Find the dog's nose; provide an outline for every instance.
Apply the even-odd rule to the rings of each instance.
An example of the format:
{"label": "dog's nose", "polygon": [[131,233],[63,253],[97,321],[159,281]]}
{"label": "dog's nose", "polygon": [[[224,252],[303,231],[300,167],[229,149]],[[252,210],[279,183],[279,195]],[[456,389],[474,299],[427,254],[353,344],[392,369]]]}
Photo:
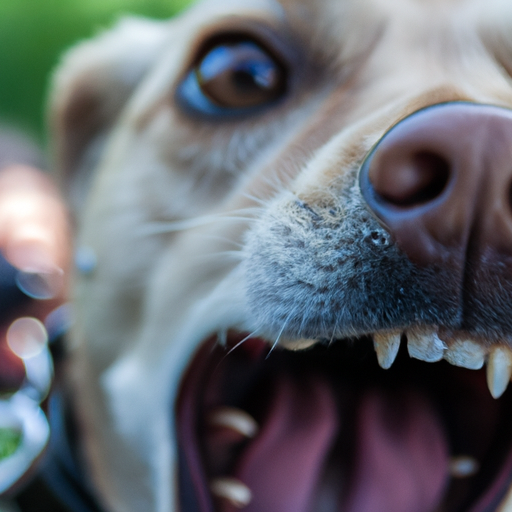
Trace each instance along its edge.
{"label": "dog's nose", "polygon": [[392,127],[374,147],[361,168],[360,181],[362,193],[370,208],[387,228],[401,249],[416,263],[424,265],[452,262],[464,265],[467,256],[476,254],[481,258],[512,257],[512,111],[501,107],[458,102],[437,105],[416,112]]}

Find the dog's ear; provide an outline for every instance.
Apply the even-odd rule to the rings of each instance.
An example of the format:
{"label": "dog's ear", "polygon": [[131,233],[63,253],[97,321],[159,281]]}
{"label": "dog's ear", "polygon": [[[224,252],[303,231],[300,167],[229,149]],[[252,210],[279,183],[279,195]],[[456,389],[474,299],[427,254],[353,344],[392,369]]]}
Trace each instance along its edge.
{"label": "dog's ear", "polygon": [[90,172],[96,165],[107,136],[131,94],[160,54],[168,34],[168,23],[136,18],[127,18],[122,20],[111,30],[70,50],[64,57],[54,77],[50,98],[49,117],[54,164],[73,206],[78,207],[87,184]]}

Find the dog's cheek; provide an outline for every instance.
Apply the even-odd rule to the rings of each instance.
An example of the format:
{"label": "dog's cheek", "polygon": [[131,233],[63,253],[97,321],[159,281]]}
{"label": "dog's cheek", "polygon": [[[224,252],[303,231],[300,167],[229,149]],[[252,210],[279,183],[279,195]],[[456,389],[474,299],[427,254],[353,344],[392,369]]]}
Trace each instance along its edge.
{"label": "dog's cheek", "polygon": [[89,176],[97,165],[110,132],[133,92],[161,53],[168,36],[168,26],[160,22],[125,17],[115,28],[73,48],[66,54],[53,78],[49,109],[49,121],[55,166],[74,208],[79,209],[88,188]]}

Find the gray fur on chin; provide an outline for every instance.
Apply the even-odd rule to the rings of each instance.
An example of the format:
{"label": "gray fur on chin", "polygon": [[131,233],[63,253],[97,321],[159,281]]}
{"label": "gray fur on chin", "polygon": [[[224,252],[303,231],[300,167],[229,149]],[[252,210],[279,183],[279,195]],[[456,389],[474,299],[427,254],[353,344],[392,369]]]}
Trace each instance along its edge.
{"label": "gray fur on chin", "polygon": [[415,267],[398,249],[390,236],[369,211],[356,183],[340,193],[334,205],[322,206],[305,204],[290,195],[270,208],[248,234],[246,248],[246,289],[251,316],[255,321],[255,330],[262,335],[272,337],[329,339],[359,336],[383,329],[396,329],[418,324],[425,325],[442,323],[449,326],[458,326],[460,317],[460,283],[449,271],[441,269],[423,269]]}

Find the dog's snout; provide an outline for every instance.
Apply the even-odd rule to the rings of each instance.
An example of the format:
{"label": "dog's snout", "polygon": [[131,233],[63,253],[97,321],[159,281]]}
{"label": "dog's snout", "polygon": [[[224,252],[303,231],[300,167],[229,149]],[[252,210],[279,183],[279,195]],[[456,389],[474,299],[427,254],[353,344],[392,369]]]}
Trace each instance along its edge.
{"label": "dog's snout", "polygon": [[481,256],[501,254],[512,257],[512,111],[499,107],[459,102],[437,105],[414,113],[391,128],[376,145],[363,164],[360,177],[361,188],[367,204],[391,233],[399,246],[413,262],[424,265],[448,262],[463,264],[469,250]]}

